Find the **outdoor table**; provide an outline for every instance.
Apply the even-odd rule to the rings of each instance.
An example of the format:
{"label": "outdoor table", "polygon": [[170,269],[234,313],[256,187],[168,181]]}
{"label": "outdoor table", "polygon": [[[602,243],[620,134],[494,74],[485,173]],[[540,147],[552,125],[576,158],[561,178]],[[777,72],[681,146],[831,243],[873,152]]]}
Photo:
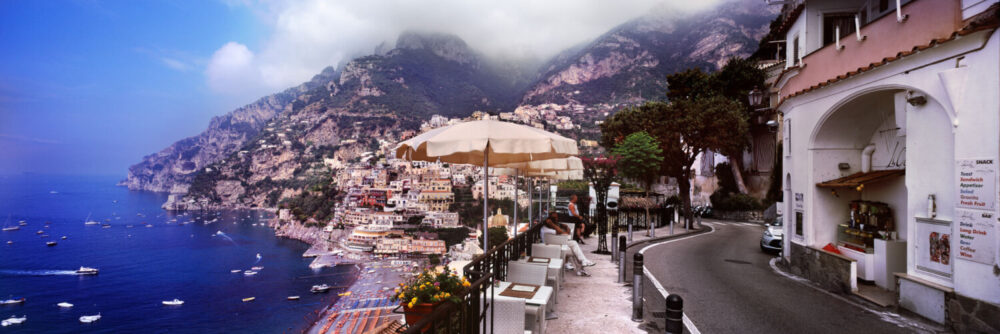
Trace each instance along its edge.
{"label": "outdoor table", "polygon": [[[564,260],[556,258],[557,259],[538,257],[524,257],[524,258],[517,260],[517,262],[530,264],[547,265],[547,275],[553,275],[561,282],[563,279],[563,272],[562,268],[564,264]],[[544,259],[549,261],[545,262],[530,261],[530,259]],[[554,304],[550,306],[550,310],[555,311],[557,306]]]}
{"label": "outdoor table", "polygon": [[[540,286],[531,298],[520,298],[525,300],[526,306],[534,306],[538,307],[538,311],[535,316],[538,323],[538,333],[545,333],[545,321],[548,303],[551,298],[553,292],[553,288],[548,286]],[[485,293],[485,297],[487,300],[491,300],[493,295],[500,295],[500,293],[506,290],[512,283],[497,280],[494,287],[489,288]],[[519,297],[508,297],[511,298],[517,298]],[[517,284],[520,285],[527,285],[525,284]]]}

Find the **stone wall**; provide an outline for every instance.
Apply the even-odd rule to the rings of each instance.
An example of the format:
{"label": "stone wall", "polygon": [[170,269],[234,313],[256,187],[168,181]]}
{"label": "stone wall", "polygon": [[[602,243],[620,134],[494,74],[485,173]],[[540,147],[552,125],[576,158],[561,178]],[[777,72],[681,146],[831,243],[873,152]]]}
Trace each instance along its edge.
{"label": "stone wall", "polygon": [[964,296],[959,294],[946,294],[946,303],[947,321],[955,332],[960,333],[1000,333],[1000,306]]}
{"label": "stone wall", "polygon": [[741,221],[764,221],[764,215],[763,211],[712,211],[713,218],[722,220]]}
{"label": "stone wall", "polygon": [[791,273],[797,276],[803,277],[818,284],[822,287],[832,292],[843,293],[851,293],[851,268],[852,260],[847,258],[816,249],[800,245],[793,242],[790,245],[790,258],[789,269]]}

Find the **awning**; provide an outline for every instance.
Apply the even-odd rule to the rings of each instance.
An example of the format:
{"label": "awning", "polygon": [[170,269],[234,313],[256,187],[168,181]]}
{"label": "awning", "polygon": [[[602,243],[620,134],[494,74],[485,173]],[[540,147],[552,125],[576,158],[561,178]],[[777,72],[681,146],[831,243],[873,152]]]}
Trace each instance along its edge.
{"label": "awning", "polygon": [[833,188],[846,187],[855,188],[863,184],[869,184],[885,180],[897,176],[905,175],[905,170],[884,170],[882,171],[872,171],[867,173],[859,172],[851,175],[828,181],[822,182],[817,184],[817,187],[828,188]]}

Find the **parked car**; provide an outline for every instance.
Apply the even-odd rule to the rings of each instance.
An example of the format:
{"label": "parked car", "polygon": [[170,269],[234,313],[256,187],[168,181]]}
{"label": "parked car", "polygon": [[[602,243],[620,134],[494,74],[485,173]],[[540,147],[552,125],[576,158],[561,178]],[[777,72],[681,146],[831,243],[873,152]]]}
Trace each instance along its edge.
{"label": "parked car", "polygon": [[767,224],[760,241],[760,247],[763,252],[781,252],[783,248],[783,218],[779,214],[772,223]]}

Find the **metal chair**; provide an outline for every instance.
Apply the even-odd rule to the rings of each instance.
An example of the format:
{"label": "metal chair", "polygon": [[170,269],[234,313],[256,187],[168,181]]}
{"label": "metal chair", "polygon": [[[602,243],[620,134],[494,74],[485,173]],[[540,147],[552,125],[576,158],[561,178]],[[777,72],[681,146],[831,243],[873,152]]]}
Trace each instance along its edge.
{"label": "metal chair", "polygon": [[486,312],[486,317],[484,321],[486,327],[488,330],[492,322],[492,333],[501,334],[513,334],[532,333],[532,330],[525,330],[526,307],[524,299],[501,296],[498,295],[493,297],[493,306],[494,308],[492,312]]}
{"label": "metal chair", "polygon": [[[561,246],[553,245],[532,244],[532,255],[536,257],[540,257],[554,259],[562,259]],[[560,266],[559,270],[551,271],[550,269],[547,273],[547,283],[554,288],[553,295],[556,296],[553,301],[558,302],[558,293],[560,290],[562,278],[562,269]],[[528,262],[526,263],[548,267],[549,267],[549,263],[534,263]]]}

